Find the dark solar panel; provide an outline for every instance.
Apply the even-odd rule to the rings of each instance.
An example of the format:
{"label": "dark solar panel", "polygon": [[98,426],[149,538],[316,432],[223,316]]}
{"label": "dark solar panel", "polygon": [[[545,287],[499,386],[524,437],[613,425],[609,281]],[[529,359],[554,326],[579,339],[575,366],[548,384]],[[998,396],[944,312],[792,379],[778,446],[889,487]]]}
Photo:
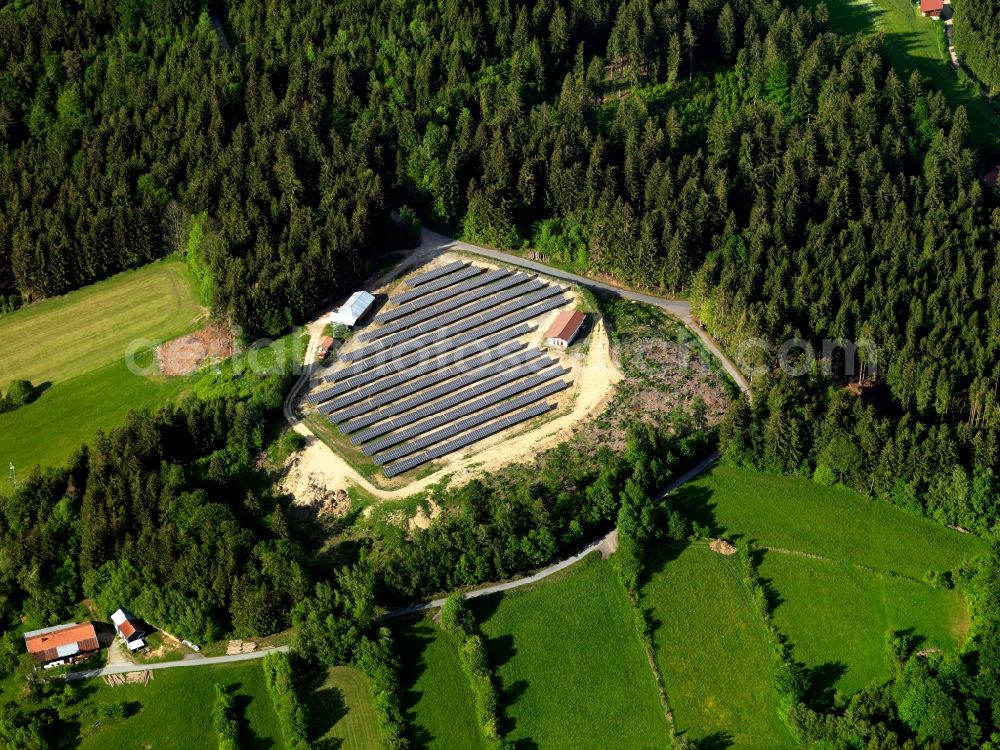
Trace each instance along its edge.
{"label": "dark solar panel", "polygon": [[383,470],[386,477],[395,476],[430,461],[448,454],[497,433],[526,420],[542,414],[551,409],[553,405],[543,402],[532,406],[520,412],[503,417],[496,422],[475,429],[470,432],[435,446],[423,452],[385,466]]}
{"label": "dark solar panel", "polygon": [[474,275],[470,279],[422,297],[419,301],[400,305],[387,311],[382,312],[374,318],[374,322],[380,324],[386,323],[409,314],[413,312],[436,304],[454,295],[487,285],[514,274],[504,268]]}
{"label": "dark solar panel", "polygon": [[511,274],[483,288],[467,291],[453,295],[435,305],[419,306],[400,319],[359,335],[360,340],[365,341],[378,339],[428,321],[420,330],[433,330],[442,327],[458,317],[444,315],[453,310],[496,294],[493,298],[496,304],[541,287],[542,283],[537,281],[527,284],[532,278],[525,273]]}
{"label": "dark solar panel", "polygon": [[[543,384],[569,371],[556,367],[488,392],[483,396],[460,394],[464,397],[455,407],[442,411],[435,411],[436,404],[415,410],[422,413],[415,417],[412,412],[375,425],[352,436],[352,441],[356,444],[364,443],[362,450],[368,456],[440,426],[469,415]],[[566,385],[560,381],[546,385],[544,390],[553,386],[557,391]]]}
{"label": "dark solar panel", "polygon": [[406,285],[410,287],[416,287],[465,267],[467,263],[463,261],[456,261],[423,273],[406,280]]}

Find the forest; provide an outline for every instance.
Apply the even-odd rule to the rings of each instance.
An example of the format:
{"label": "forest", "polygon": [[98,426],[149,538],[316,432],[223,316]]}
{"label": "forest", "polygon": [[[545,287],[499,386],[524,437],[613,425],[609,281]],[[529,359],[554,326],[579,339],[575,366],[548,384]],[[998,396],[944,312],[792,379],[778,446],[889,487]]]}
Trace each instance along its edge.
{"label": "forest", "polygon": [[955,4],[954,26],[955,30],[955,46],[961,61],[986,88],[991,98],[1000,92],[1000,5],[994,0],[985,0],[981,2],[970,2],[966,1]]}
{"label": "forest", "polygon": [[[1000,378],[1000,207],[979,179],[964,110],[953,111],[917,77],[901,78],[882,56],[877,38],[844,39],[825,30],[826,12],[776,2],[719,0],[601,2],[383,3],[376,13],[363,3],[233,1],[219,17],[233,51],[227,51],[202,8],[192,3],[140,1],[67,6],[51,1],[0,9],[0,138],[0,292],[16,291],[26,299],[55,294],[172,251],[185,253],[215,311],[252,331],[276,333],[360,279],[387,244],[387,207],[412,205],[425,221],[487,244],[517,248],[525,241],[558,263],[666,294],[687,293],[701,322],[732,352],[751,336],[777,344],[789,337],[877,342],[876,395],[829,415],[864,459],[853,484],[874,464],[885,463],[878,494],[922,497],[948,480],[993,486],[997,472],[997,383]],[[797,434],[779,460],[758,459],[780,470],[815,471],[828,442]],[[824,390],[852,373],[836,369],[827,380],[787,387],[785,414],[828,402]],[[915,457],[940,442],[948,460],[933,478]],[[891,438],[895,459],[866,432],[876,422]],[[783,432],[801,434],[793,417]],[[984,23],[982,49],[993,48]]]}

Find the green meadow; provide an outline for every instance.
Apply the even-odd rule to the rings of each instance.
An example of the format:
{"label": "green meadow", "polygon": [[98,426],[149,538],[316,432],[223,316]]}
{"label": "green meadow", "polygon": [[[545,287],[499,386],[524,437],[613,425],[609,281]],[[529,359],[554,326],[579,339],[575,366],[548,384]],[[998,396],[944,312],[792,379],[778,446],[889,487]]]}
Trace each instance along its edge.
{"label": "green meadow", "polygon": [[[720,535],[739,544],[751,540],[763,548],[759,570],[769,587],[776,625],[793,643],[795,658],[814,670],[817,689],[850,695],[873,681],[883,682],[892,675],[885,651],[886,633],[902,630],[912,633],[923,647],[954,651],[960,647],[967,629],[968,611],[961,592],[931,586],[922,580],[927,571],[952,571],[969,563],[986,549],[986,543],[977,537],[961,534],[886,504],[872,501],[848,489],[824,487],[804,479],[763,475],[722,465],[673,493],[669,500]],[[659,575],[669,575],[678,562],[669,562]],[[649,586],[660,585],[657,576]]]}
{"label": "green meadow", "polygon": [[686,547],[671,546],[660,549],[650,564],[650,577],[641,590],[641,605],[652,614],[654,649],[678,733],[709,747],[790,748],[796,745],[779,717],[779,697],[775,687],[774,668],[763,624],[751,605],[737,558],[713,554],[703,543]]}
{"label": "green meadow", "polygon": [[[0,390],[12,379],[28,379],[41,391],[35,401],[13,412],[0,414],[0,463],[5,471],[12,462],[20,473],[35,465],[61,465],[77,447],[91,440],[97,431],[120,425],[130,409],[155,408],[178,398],[190,385],[192,379],[136,375],[125,366],[125,354],[132,341],[165,341],[196,329],[204,320],[205,312],[196,299],[190,274],[182,261],[170,259],[121,274],[58,298],[41,301],[0,317]],[[152,362],[148,349],[139,356],[139,365]]]}
{"label": "green meadow", "polygon": [[762,577],[769,582],[779,598],[773,616],[779,629],[794,643],[794,657],[813,670],[818,690],[836,689],[847,697],[870,683],[883,683],[892,677],[892,668],[885,647],[885,634],[900,630],[912,631],[920,641],[920,648],[936,648],[955,653],[964,638],[968,625],[965,602],[959,591],[939,589],[909,579],[876,574],[847,564],[767,552],[759,568]]}
{"label": "green meadow", "polygon": [[794,550],[921,579],[928,570],[952,570],[968,563],[986,549],[986,543],[977,537],[962,534],[884,503],[872,501],[849,489],[824,487],[806,479],[765,475],[728,466],[720,466],[671,494],[671,500],[693,517],[712,527],[715,533],[733,539],[753,539],[760,545]]}
{"label": "green meadow", "polygon": [[[227,685],[233,693],[238,716],[240,747],[246,750],[280,750],[283,746],[277,717],[266,689],[263,672],[259,664],[230,666],[215,665],[153,671],[153,680],[146,685],[109,686],[97,679],[80,683],[81,699],[67,710],[68,720],[79,725],[80,750],[177,750],[216,750],[219,740],[212,727],[211,715],[215,697],[215,684]],[[125,719],[111,719],[100,716],[100,707],[124,702],[127,715]]]}
{"label": "green meadow", "polygon": [[381,737],[377,722],[368,678],[357,669],[347,666],[336,666],[328,669],[322,684],[305,698],[310,725],[310,738],[315,748],[329,748],[342,747],[346,750],[377,750],[381,745]]}
{"label": "green meadow", "polygon": [[668,729],[653,675],[642,646],[627,595],[613,568],[595,554],[539,585],[471,601],[485,639],[490,661],[499,677],[500,701],[504,715],[501,725],[507,741],[542,748],[662,748],[668,744]]}
{"label": "green meadow", "polygon": [[414,746],[429,748],[460,748],[472,750],[482,746],[483,742],[476,721],[472,693],[459,661],[458,643],[453,636],[429,619],[422,619],[399,626],[396,631],[396,643],[401,660],[402,707],[410,729],[410,739]]}

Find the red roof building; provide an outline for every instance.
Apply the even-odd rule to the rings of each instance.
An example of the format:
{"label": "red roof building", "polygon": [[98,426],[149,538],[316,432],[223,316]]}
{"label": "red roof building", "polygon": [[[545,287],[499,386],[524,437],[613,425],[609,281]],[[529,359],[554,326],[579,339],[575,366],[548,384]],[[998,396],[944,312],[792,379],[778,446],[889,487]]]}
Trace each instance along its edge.
{"label": "red roof building", "polygon": [[549,346],[560,348],[567,348],[578,333],[584,321],[585,317],[582,312],[575,310],[571,311],[564,311],[559,314],[546,334],[546,339]]}
{"label": "red roof building", "polygon": [[920,5],[920,11],[924,16],[934,18],[939,18],[943,10],[944,6],[943,0],[921,0]]}
{"label": "red roof building", "polygon": [[27,650],[38,662],[43,663],[72,658],[81,654],[97,651],[100,647],[94,623],[87,623],[72,623],[26,632],[24,638]]}

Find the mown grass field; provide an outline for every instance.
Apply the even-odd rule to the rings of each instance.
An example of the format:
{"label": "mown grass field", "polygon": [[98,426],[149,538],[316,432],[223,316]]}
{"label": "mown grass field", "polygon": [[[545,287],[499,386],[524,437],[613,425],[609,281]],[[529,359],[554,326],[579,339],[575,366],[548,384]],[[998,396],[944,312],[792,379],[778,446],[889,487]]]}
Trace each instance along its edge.
{"label": "mown grass field", "polygon": [[848,489],[824,487],[806,479],[770,476],[720,465],[709,473],[681,488],[671,496],[674,502],[727,538],[755,539],[758,544],[810,553],[921,579],[928,570],[952,570],[970,561],[986,550],[986,542],[976,537],[962,534],[884,503],[874,502]]}
{"label": "mown grass field", "polygon": [[736,558],[716,555],[702,544],[688,547],[665,547],[650,564],[650,577],[641,590],[640,604],[650,612],[654,623],[653,638],[656,659],[663,677],[677,732],[708,746],[772,749],[794,747],[794,742],[778,715],[779,699],[774,680],[774,669],[763,625],[752,607]]}
{"label": "mown grass field", "polygon": [[49,466],[62,464],[81,445],[89,442],[98,430],[111,428],[122,424],[129,409],[155,408],[176,399],[190,386],[191,378],[139,377],[129,371],[123,362],[114,362],[66,381],[58,383],[47,390],[35,401],[13,412],[0,415],[0,464],[4,470],[2,480],[6,483],[8,465],[14,463],[20,476],[33,465]]}
{"label": "mown grass field", "polygon": [[[89,680],[81,684],[82,697],[69,711],[80,726],[81,750],[113,750],[126,749],[161,750],[217,750],[218,739],[212,727],[211,713],[215,698],[214,685],[219,683],[230,687],[236,697],[236,707],[239,715],[240,747],[249,750],[280,750],[283,746],[276,714],[266,690],[263,672],[259,664],[231,666],[208,666],[155,671],[153,680],[147,685],[108,686],[101,680]],[[98,715],[98,705],[125,702],[131,714],[126,719],[101,719]]]}
{"label": "mown grass field", "polygon": [[452,635],[433,623],[429,618],[400,625],[395,631],[397,648],[401,656],[402,707],[407,718],[411,734],[410,739],[414,746],[426,748],[460,748],[472,750],[483,746],[482,738],[476,723],[472,693],[459,661],[458,644]]}
{"label": "mown grass field", "polygon": [[345,666],[336,666],[328,669],[325,680],[316,691],[306,697],[310,726],[310,738],[315,748],[342,747],[346,750],[377,750],[380,746],[380,734],[376,720],[368,678],[356,668]]}
{"label": "mown grass field", "polygon": [[[752,539],[765,548],[759,571],[773,589],[775,622],[794,645],[796,658],[812,668],[820,669],[818,685],[850,694],[874,680],[883,681],[891,675],[885,652],[885,636],[888,631],[910,630],[925,646],[956,650],[966,633],[968,613],[963,597],[957,591],[934,588],[922,581],[927,570],[945,571],[960,568],[987,549],[982,539],[961,534],[883,503],[874,502],[850,490],[824,487],[799,478],[767,476],[722,465],[674,493],[670,500],[736,544]],[[664,570],[669,576],[672,562]]]}
{"label": "mown grass field", "polygon": [[121,361],[130,342],[141,338],[167,340],[195,329],[205,313],[196,298],[192,278],[185,264],[178,259],[169,259],[123,273],[60,297],[42,301],[0,317],[0,388],[13,379],[27,379],[36,384],[47,382],[57,384],[115,361]]}
{"label": "mown grass field", "polygon": [[[1000,118],[979,95],[976,85],[970,81],[962,82],[951,66],[947,51],[939,40],[941,22],[925,18],[920,14],[918,6],[909,0],[826,0],[832,30],[844,34],[884,32],[886,56],[904,80],[915,70],[942,92],[951,107],[965,106],[969,116],[972,142],[978,146],[997,143],[1000,138]],[[810,5],[817,5],[819,0],[808,0]]]}
{"label": "mown grass field", "polygon": [[881,683],[891,678],[892,668],[884,646],[886,633],[907,629],[921,639],[920,648],[934,647],[953,653],[963,641],[968,625],[966,606],[961,594],[954,590],[937,589],[909,579],[879,575],[844,564],[767,552],[759,569],[762,577],[769,581],[779,597],[774,616],[779,629],[794,643],[794,657],[815,671],[818,688],[825,690],[833,688],[848,696],[873,682]]}
{"label": "mown grass field", "polygon": [[15,411],[0,415],[0,461],[5,469],[12,462],[21,473],[36,465],[61,465],[78,446],[90,441],[97,431],[120,425],[130,409],[155,408],[177,398],[190,386],[190,379],[135,375],[127,368],[124,358],[128,345],[137,339],[168,340],[197,328],[205,313],[196,300],[190,275],[183,261],[168,259],[112,278],[60,297],[34,304],[0,318],[0,390],[12,379],[27,379],[43,389],[37,400]]}
{"label": "mown grass field", "polygon": [[662,748],[668,744],[667,726],[654,679],[640,640],[626,593],[610,564],[595,555],[537,586],[471,602],[484,633],[490,662],[500,678],[500,699],[505,716],[501,724],[506,740],[528,747],[553,748]]}

